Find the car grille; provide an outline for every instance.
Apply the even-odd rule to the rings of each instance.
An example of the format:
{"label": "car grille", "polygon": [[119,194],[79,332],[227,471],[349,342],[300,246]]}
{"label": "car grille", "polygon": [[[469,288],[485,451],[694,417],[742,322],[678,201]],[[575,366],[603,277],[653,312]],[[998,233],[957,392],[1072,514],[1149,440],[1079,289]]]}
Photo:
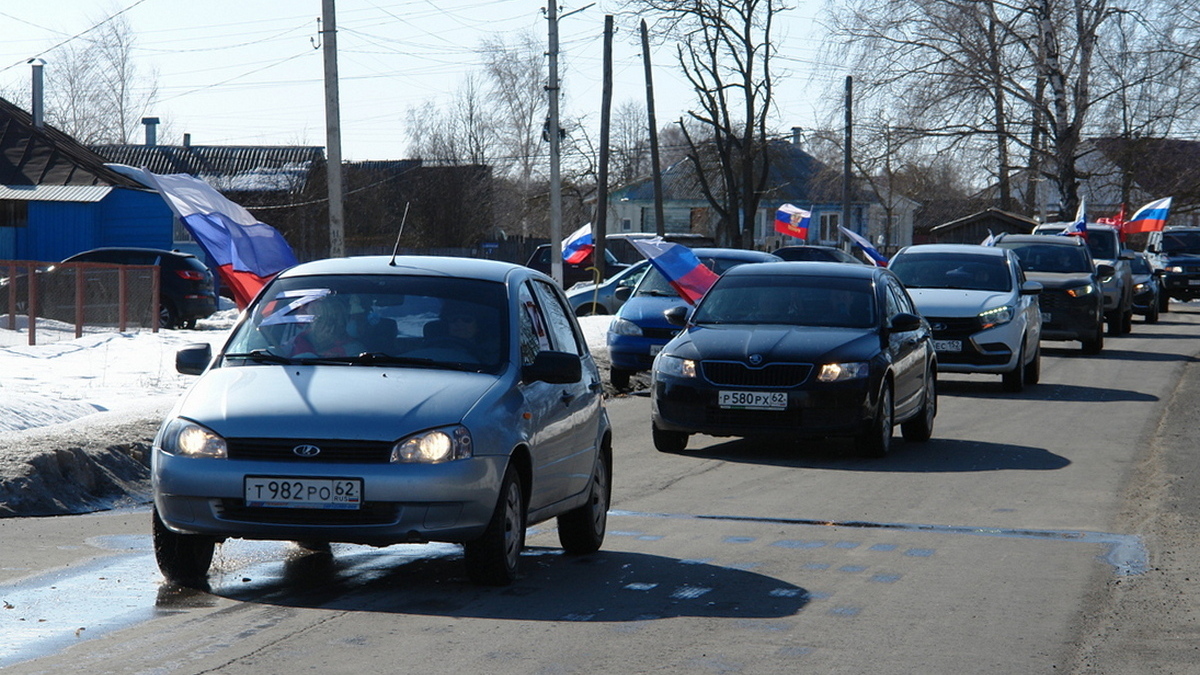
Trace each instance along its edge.
{"label": "car grille", "polygon": [[221,499],[215,505],[216,517],[222,520],[255,523],[264,523],[284,525],[346,526],[357,525],[385,525],[397,522],[399,505],[385,502],[365,502],[360,509],[307,509],[247,507],[242,499]]}
{"label": "car grille", "polygon": [[977,317],[956,318],[926,317],[933,330],[934,339],[964,339],[980,330],[980,324]]}
{"label": "car grille", "polygon": [[[346,463],[385,464],[390,462],[392,444],[387,442],[319,439],[234,438],[227,439],[228,457],[234,459],[303,462],[314,463]],[[302,457],[294,453],[292,449],[303,445],[315,446],[321,450],[317,455],[310,457]]]}
{"label": "car grille", "polygon": [[811,364],[774,363],[755,368],[736,361],[701,361],[702,373],[706,380],[717,386],[762,387],[778,388],[798,386],[807,379],[812,369]]}
{"label": "car grille", "polygon": [[1056,291],[1045,290],[1038,296],[1040,309],[1045,312],[1053,312],[1066,309],[1071,306],[1071,298],[1067,295],[1065,291]]}

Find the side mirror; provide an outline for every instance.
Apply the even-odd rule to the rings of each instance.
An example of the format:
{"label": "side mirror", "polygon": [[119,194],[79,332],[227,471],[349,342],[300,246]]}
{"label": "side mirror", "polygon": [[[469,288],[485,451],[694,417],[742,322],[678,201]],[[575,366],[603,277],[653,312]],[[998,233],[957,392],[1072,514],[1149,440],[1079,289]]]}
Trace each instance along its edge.
{"label": "side mirror", "polygon": [[522,379],[526,382],[542,381],[551,384],[566,384],[578,382],[582,379],[582,369],[581,358],[577,355],[564,352],[544,351],[538,353],[533,363],[524,367],[522,373]]}
{"label": "side mirror", "polygon": [[1125,260],[1131,260],[1135,259],[1136,255],[1132,250],[1128,249],[1122,249],[1118,255],[1118,259]]}
{"label": "side mirror", "polygon": [[690,309],[686,306],[677,306],[663,312],[664,318],[672,325],[682,327],[686,325]]}
{"label": "side mirror", "polygon": [[1096,270],[1098,278],[1105,279],[1113,277],[1116,273],[1115,266],[1105,263],[1100,263],[1096,265]]}
{"label": "side mirror", "polygon": [[622,302],[627,301],[632,294],[633,288],[629,286],[618,286],[614,291],[614,297]]}
{"label": "side mirror", "polygon": [[920,316],[909,313],[899,313],[892,318],[890,325],[890,329],[895,332],[907,332],[916,330],[920,328],[922,324],[922,320]]}
{"label": "side mirror", "polygon": [[212,360],[212,348],[210,344],[204,343],[196,343],[188,345],[176,352],[176,371],[183,374],[201,375],[208,366]]}
{"label": "side mirror", "polygon": [[1020,292],[1021,295],[1039,295],[1043,290],[1043,286],[1041,283],[1034,281],[1026,281],[1021,285]]}

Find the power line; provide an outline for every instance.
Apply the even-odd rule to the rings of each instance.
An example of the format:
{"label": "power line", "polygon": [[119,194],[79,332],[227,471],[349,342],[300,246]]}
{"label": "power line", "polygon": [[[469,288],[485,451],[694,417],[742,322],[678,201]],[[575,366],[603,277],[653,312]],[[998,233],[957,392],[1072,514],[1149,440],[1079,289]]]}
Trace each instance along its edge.
{"label": "power line", "polygon": [[[148,0],[136,0],[132,4],[120,10],[92,26],[72,36],[67,38],[50,48],[34,55],[32,58],[37,58],[74,40],[108,23],[119,16],[140,5]],[[29,59],[23,59],[0,70],[0,74],[15,67],[28,63]]]}

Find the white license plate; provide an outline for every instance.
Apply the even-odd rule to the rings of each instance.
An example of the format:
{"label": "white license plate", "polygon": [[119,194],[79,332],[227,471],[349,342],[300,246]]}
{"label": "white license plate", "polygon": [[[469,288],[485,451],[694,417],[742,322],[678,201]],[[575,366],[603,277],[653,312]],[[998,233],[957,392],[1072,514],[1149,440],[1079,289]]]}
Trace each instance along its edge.
{"label": "white license plate", "polygon": [[661,352],[664,345],[651,345],[649,349],[649,355],[653,357],[654,356]]}
{"label": "white license plate", "polygon": [[959,340],[933,340],[933,346],[936,352],[962,352],[962,342]]}
{"label": "white license plate", "polygon": [[1200,279],[1189,279],[1188,281],[1188,285],[1191,286],[1200,285]]}
{"label": "white license plate", "polygon": [[244,480],[244,494],[247,507],[326,509],[356,510],[360,508],[362,501],[362,478],[338,478],[322,479],[302,477],[268,476],[246,476]]}
{"label": "white license plate", "polygon": [[726,409],[751,409],[786,410],[788,402],[787,392],[722,391],[718,392],[718,406]]}

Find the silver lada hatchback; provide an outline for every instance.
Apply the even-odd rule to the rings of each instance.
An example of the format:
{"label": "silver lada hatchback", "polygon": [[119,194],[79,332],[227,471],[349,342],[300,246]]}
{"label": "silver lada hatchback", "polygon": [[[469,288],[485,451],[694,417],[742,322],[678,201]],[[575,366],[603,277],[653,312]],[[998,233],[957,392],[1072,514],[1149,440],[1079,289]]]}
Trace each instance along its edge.
{"label": "silver lada hatchback", "polygon": [[527,526],[556,517],[561,544],[568,553],[592,553],[602,545],[611,490],[611,435],[598,372],[565,296],[549,277],[521,266],[492,261],[442,257],[363,257],[325,260],[299,265],[278,275],[245,312],[222,350],[214,356],[209,345],[192,345],[177,353],[177,370],[201,376],[179,400],[156,435],[152,459],[155,553],[162,574],[173,582],[204,584],[216,544],[228,538],[295,541],[314,549],[341,542],[383,546],[407,542],[463,543],[467,574],[475,583],[501,585],[515,580]]}

